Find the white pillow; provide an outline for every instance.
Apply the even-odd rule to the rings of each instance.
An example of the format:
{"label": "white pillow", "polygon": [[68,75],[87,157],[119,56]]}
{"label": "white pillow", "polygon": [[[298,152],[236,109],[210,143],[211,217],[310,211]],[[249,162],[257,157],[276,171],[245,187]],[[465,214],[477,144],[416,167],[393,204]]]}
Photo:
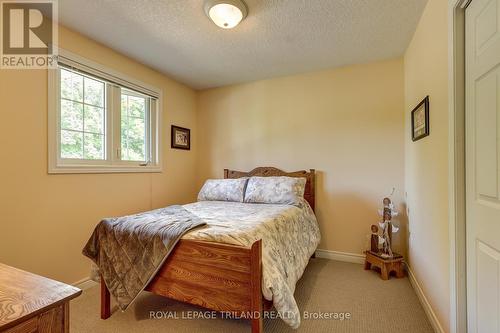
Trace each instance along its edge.
{"label": "white pillow", "polygon": [[307,179],[305,178],[299,178],[282,176],[280,177],[251,177],[248,182],[245,194],[244,202],[249,203],[262,203],[279,204],[300,205],[300,198],[303,198]]}
{"label": "white pillow", "polygon": [[245,188],[249,177],[242,177],[244,178],[230,179],[211,179],[207,180],[200,191],[198,195],[198,201],[224,201],[243,202],[244,198]]}

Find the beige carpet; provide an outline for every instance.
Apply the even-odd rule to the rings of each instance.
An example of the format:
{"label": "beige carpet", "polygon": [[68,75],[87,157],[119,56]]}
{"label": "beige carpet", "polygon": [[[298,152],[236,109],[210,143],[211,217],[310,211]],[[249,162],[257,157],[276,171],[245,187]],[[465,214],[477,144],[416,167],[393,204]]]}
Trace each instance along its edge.
{"label": "beige carpet", "polygon": [[[265,319],[265,332],[367,332],[371,333],[406,332],[433,332],[422,307],[407,278],[401,279],[392,278],[388,281],[382,281],[375,271],[368,272],[360,265],[320,259],[312,259],[297,286],[295,296],[301,312],[351,313],[350,320],[327,319],[307,320],[303,319],[299,330],[293,330],[279,319]],[[250,332],[250,324],[247,320],[225,319],[186,319],[186,317],[202,313],[202,309],[166,299],[146,292],[139,297],[133,306],[124,313],[116,310],[108,320],[99,320],[99,288],[95,287],[85,291],[82,295],[71,303],[71,333],[125,332]],[[150,311],[161,311],[171,317],[177,315],[178,319],[150,319]]]}

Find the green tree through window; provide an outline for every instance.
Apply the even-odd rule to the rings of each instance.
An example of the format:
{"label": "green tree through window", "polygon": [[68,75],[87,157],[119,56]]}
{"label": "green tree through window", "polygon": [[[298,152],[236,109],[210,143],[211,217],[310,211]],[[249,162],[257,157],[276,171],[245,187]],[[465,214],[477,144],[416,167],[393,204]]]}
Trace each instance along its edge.
{"label": "green tree through window", "polygon": [[61,141],[60,157],[67,159],[78,159],[101,160],[105,159],[105,89],[105,83],[66,69],[61,69],[61,83],[60,88],[61,104],[60,111]]}
{"label": "green tree through window", "polygon": [[146,161],[146,117],[147,101],[145,97],[141,97],[122,89],[121,98],[121,159],[128,161]]}

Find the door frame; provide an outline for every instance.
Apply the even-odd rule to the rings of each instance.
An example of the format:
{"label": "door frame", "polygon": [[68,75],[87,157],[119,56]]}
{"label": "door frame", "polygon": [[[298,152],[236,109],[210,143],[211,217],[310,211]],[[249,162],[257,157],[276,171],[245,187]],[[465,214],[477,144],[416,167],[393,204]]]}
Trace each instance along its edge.
{"label": "door frame", "polygon": [[466,270],[466,238],[465,155],[465,9],[472,0],[449,0],[448,11],[448,53],[449,79],[448,83],[449,113],[449,221],[450,266],[449,270],[450,276],[450,332],[455,333],[467,332]]}

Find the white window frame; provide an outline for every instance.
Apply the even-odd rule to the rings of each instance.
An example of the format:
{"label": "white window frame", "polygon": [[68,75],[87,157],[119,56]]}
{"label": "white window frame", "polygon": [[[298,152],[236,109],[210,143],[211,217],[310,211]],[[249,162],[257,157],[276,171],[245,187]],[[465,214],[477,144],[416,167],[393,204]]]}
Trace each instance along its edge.
{"label": "white window frame", "polygon": [[[154,87],[111,69],[62,49],[59,49],[59,63],[104,80],[108,82],[106,86],[106,117],[105,121],[106,127],[105,160],[60,159],[60,69],[48,69],[48,174],[73,173],[132,173],[163,172],[162,161],[162,93],[161,89]],[[146,124],[152,124],[146,127],[147,133],[146,137],[150,139],[149,148],[146,153],[149,158],[149,162],[121,161],[121,120],[121,112],[111,112],[119,108],[113,107],[114,103],[120,103],[120,87],[133,92],[152,97],[149,101],[150,105],[150,111]]]}

